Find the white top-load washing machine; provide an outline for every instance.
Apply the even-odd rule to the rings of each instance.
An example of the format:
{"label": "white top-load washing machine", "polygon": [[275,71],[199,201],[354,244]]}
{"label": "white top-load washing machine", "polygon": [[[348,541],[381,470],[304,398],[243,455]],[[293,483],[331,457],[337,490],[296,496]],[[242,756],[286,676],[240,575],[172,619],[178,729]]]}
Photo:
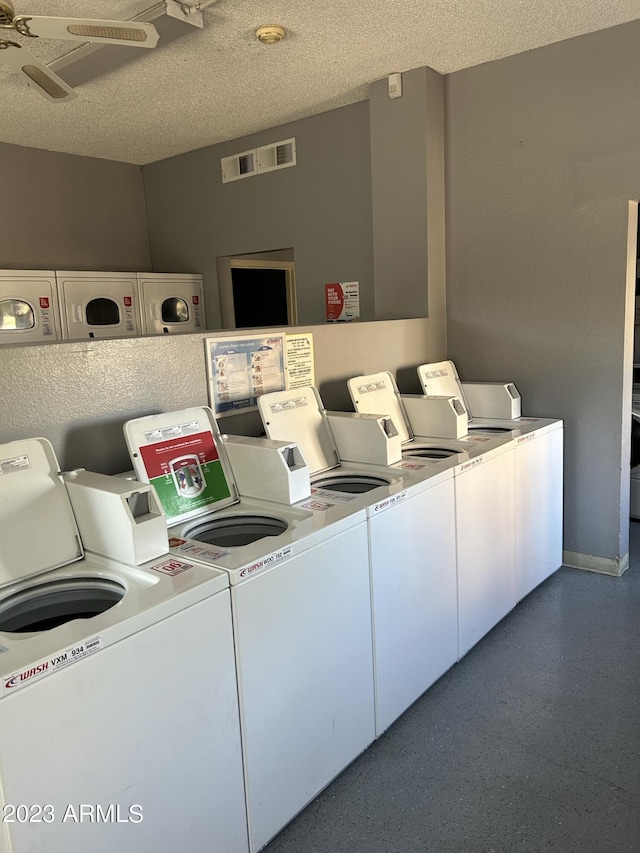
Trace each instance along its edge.
{"label": "white top-load washing machine", "polygon": [[420,365],[417,372],[426,395],[456,394],[462,401],[468,416],[468,425],[471,433],[517,430],[513,434],[516,447],[516,511],[517,559],[516,592],[518,602],[561,566],[563,554],[563,420],[521,417],[521,398],[513,383],[462,382],[452,361]]}
{"label": "white top-load washing machine", "polygon": [[[413,434],[404,407],[404,398],[399,393],[393,376],[388,371],[356,377],[347,382],[356,412],[388,414],[397,426],[401,439],[405,464],[411,459],[415,468],[434,458],[450,458],[454,475],[458,597],[458,657],[462,656],[504,617],[516,604],[515,581],[515,470],[514,447],[511,435],[485,435],[465,436],[455,439]],[[435,407],[439,419],[445,410],[453,421],[457,433],[458,406],[446,405],[447,398],[441,397]],[[428,422],[430,405],[421,398],[410,402],[416,419],[423,417]]]}
{"label": "white top-load washing machine", "polygon": [[203,278],[198,274],[174,273],[139,273],[137,275],[142,334],[155,334],[200,332],[206,329]]}
{"label": "white top-load washing machine", "polygon": [[54,271],[30,270],[13,271],[9,270],[0,270],[0,344],[10,344],[42,342],[60,340],[61,334],[56,279]]}
{"label": "white top-load washing machine", "polygon": [[[125,424],[125,434],[137,478],[153,483],[168,517],[170,547],[176,558],[225,569],[230,579],[246,787],[250,850],[259,850],[373,741],[375,733],[370,598],[365,514],[363,509],[310,498],[308,470],[298,449],[290,444],[271,443],[278,463],[305,496],[294,505],[239,496],[228,456],[211,409],[194,408],[136,419]],[[246,489],[254,494],[263,494],[275,472],[249,460],[257,448],[246,440],[233,443],[244,475],[253,467],[253,481]],[[284,500],[299,498],[295,487]]]}
{"label": "white top-load washing machine", "polygon": [[100,338],[134,337],[141,334],[137,280],[136,273],[85,271],[56,271],[63,339],[78,340]]}
{"label": "white top-load washing machine", "polygon": [[[189,851],[245,853],[248,847],[230,601],[227,575],[168,555],[165,518],[150,487],[78,470],[62,478],[52,447],[44,438],[16,441],[0,446],[0,715],[0,852],[5,853],[104,853],[183,849],[187,838]],[[81,534],[102,554],[84,552]],[[132,562],[128,565],[103,555],[110,550]]]}
{"label": "white top-load washing machine", "polygon": [[366,449],[374,446],[378,435],[384,436],[377,418],[343,413],[326,413],[316,388],[308,387],[262,395],[257,401],[266,433],[272,438],[297,442],[309,466],[314,499],[364,507],[367,514],[373,631],[377,737],[384,731],[457,660],[457,618],[453,469],[435,462],[428,473],[412,474],[403,468],[397,431],[387,424],[386,429],[398,451],[394,454],[380,453],[387,465],[341,462],[339,450],[351,459],[374,458]]}

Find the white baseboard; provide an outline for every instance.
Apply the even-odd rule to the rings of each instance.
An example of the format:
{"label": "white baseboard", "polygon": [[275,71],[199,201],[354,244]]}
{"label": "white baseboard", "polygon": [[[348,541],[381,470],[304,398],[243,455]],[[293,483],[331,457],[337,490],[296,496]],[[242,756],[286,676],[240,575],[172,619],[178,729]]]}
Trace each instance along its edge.
{"label": "white baseboard", "polygon": [[629,553],[617,558],[608,558],[567,551],[563,551],[563,565],[583,570],[605,574],[618,577],[622,575],[629,567]]}

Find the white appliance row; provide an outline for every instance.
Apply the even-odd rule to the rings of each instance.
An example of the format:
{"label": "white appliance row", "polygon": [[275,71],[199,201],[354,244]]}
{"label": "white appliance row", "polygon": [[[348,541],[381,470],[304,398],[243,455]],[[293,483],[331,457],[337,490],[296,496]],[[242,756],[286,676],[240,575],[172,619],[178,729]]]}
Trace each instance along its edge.
{"label": "white appliance row", "polygon": [[[458,396],[403,398],[389,373],[354,378],[348,384],[357,413],[327,413],[315,387],[264,394],[258,405],[268,439],[221,435],[211,411],[201,407],[139,418],[125,424],[126,440],[138,482],[79,471],[60,476],[52,448],[40,438],[0,446],[0,676],[0,787],[4,807],[36,802],[48,806],[47,821],[6,821],[0,827],[0,853],[132,850],[178,848],[188,828],[189,850],[256,853],[545,576],[560,565],[557,534],[561,505],[561,422],[508,418],[466,435],[467,409]],[[84,803],[103,810],[78,829],[79,814],[68,807]],[[534,549],[535,578],[526,579],[524,552]]]}
{"label": "white appliance row", "polygon": [[563,461],[564,429],[563,420],[525,417],[521,415],[521,398],[513,383],[462,382],[452,361],[437,362],[418,367],[418,375],[426,395],[457,395],[467,416],[469,435],[494,434],[512,435],[515,446],[516,558],[516,600],[519,601],[561,566],[563,551]]}
{"label": "white appliance row", "polygon": [[84,271],[0,270],[0,344],[30,343],[63,340],[77,340],[205,331],[206,326],[202,275],[194,274],[168,273],[139,273]]}
{"label": "white appliance row", "polygon": [[[79,470],[61,476],[51,446],[43,439],[29,439],[0,446],[0,707],[4,724],[0,733],[0,787],[4,819],[0,827],[0,853],[24,853],[36,849],[62,853],[178,849],[187,837],[190,851],[237,853],[259,850],[376,737],[366,516],[364,508],[311,499],[308,469],[295,445],[238,437],[223,444],[210,410],[197,408],[130,421],[124,431],[138,477],[154,486]],[[240,497],[228,458],[232,457],[251,498]],[[25,804],[42,804],[42,811],[24,816]]]}

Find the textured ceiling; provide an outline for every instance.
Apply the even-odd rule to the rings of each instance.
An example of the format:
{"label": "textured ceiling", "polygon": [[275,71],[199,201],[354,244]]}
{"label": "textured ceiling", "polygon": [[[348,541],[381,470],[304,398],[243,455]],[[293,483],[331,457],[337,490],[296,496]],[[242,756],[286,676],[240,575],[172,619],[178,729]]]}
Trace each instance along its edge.
{"label": "textured ceiling", "polygon": [[[364,99],[370,83],[389,74],[427,65],[444,74],[640,18],[638,0],[431,0],[220,0],[204,10],[204,30],[189,27],[181,38],[152,50],[135,50],[136,60],[76,88],[80,97],[67,104],[52,104],[0,65],[0,142],[10,143],[141,164],[241,136]],[[158,4],[149,0],[13,0],[17,14],[129,19]],[[47,63],[71,51],[73,42],[29,40],[9,33]],[[255,39],[254,30],[266,22],[284,25],[288,34],[282,43],[266,47]]]}

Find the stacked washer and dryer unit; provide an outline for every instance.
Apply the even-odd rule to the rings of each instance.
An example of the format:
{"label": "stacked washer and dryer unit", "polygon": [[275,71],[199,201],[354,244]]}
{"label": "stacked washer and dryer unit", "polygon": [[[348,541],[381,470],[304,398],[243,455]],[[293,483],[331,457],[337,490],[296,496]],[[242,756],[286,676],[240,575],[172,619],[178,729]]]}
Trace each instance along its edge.
{"label": "stacked washer and dryer unit", "polygon": [[206,329],[202,276],[194,274],[101,272],[95,271],[5,271],[0,271],[0,343],[28,343],[61,340],[80,340],[194,332]]}
{"label": "stacked washer and dryer unit", "polygon": [[137,478],[153,484],[167,515],[170,549],[176,560],[196,562],[227,574],[230,585],[239,697],[250,851],[258,851],[375,739],[372,645],[366,515],[363,508],[310,496],[309,469],[295,444],[240,437],[222,439],[210,409],[195,408],[136,419],[125,424],[126,438]]}
{"label": "stacked washer and dryer unit", "polygon": [[0,445],[0,788],[1,794],[0,853],[66,853],[83,850],[104,853],[183,849],[247,853],[248,844],[229,580],[225,572],[169,555],[165,517],[151,487],[80,470],[62,476],[51,444],[36,437]]}

